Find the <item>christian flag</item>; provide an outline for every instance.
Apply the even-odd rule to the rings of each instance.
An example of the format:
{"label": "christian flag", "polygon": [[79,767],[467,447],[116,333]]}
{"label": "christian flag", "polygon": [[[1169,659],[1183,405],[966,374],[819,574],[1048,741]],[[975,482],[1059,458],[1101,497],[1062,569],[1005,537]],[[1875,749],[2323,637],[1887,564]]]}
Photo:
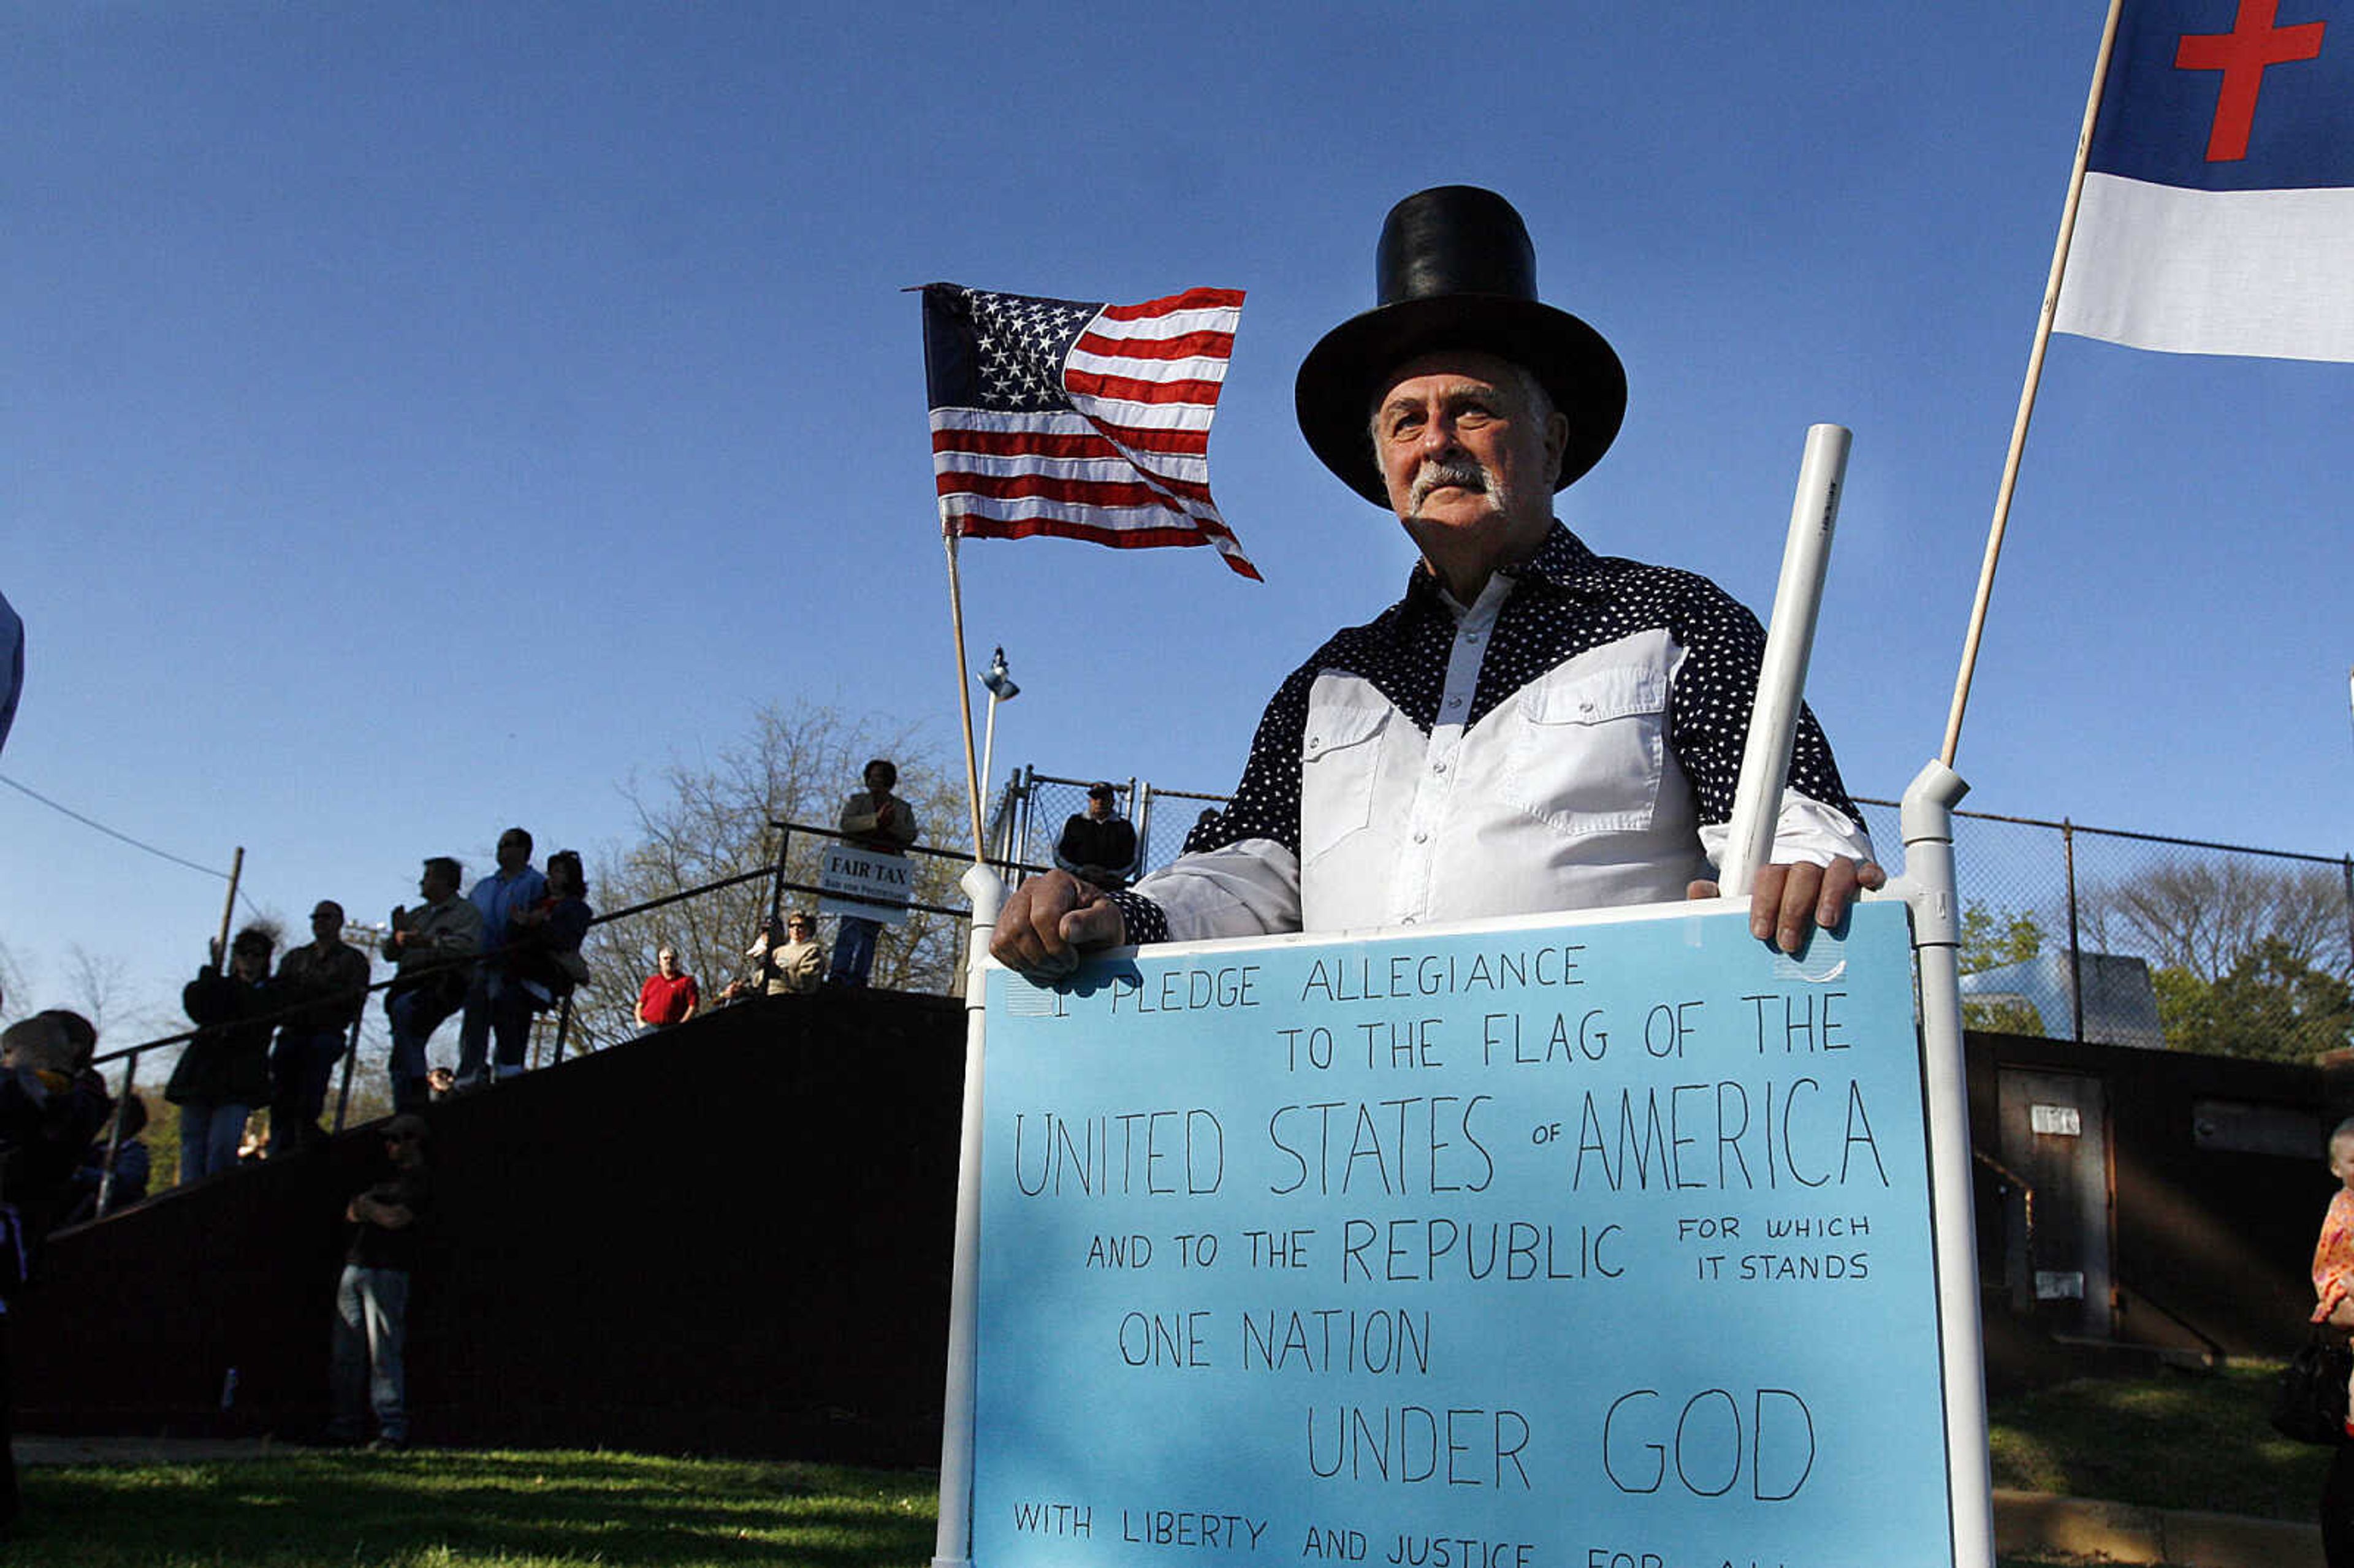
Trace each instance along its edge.
{"label": "christian flag", "polygon": [[23,624],[5,597],[0,594],[0,747],[4,747],[14,719],[24,683],[26,641]]}
{"label": "christian flag", "polygon": [[1126,548],[1210,545],[1237,574],[1259,580],[1212,500],[1207,481],[1207,440],[1244,295],[1240,291],[1197,289],[1139,305],[1122,306],[1007,294],[937,282],[924,287],[924,334],[934,464],[943,524],[959,535],[1016,538],[1045,534]]}
{"label": "christian flag", "polygon": [[2354,361],[2354,0],[2126,0],[2103,93],[2054,325],[2059,330],[2152,350]]}

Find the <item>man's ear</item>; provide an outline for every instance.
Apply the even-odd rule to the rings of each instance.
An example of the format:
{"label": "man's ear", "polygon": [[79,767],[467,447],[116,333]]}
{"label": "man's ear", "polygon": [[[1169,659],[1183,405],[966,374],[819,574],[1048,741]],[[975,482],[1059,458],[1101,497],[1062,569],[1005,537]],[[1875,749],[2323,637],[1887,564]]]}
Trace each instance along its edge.
{"label": "man's ear", "polygon": [[1545,448],[1547,456],[1546,481],[1548,486],[1556,486],[1559,480],[1569,431],[1569,422],[1564,415],[1556,410],[1549,418],[1546,428]]}

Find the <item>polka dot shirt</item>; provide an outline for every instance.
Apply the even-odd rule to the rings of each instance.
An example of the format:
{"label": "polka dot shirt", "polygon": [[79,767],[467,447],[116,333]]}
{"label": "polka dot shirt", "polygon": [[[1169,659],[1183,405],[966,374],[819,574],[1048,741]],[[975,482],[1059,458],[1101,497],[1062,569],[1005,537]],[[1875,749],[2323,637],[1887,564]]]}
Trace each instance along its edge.
{"label": "polka dot shirt", "polygon": [[[1693,790],[1700,822],[1729,822],[1766,641],[1757,618],[1709,580],[1693,573],[1596,555],[1557,522],[1532,558],[1502,573],[1514,580],[1481,659],[1466,726],[1472,730],[1532,682],[1567,660],[1639,633],[1663,630],[1684,656],[1669,697],[1667,738]],[[1263,838],[1299,853],[1302,747],[1313,683],[1323,672],[1342,671],[1369,682],[1427,737],[1436,724],[1457,623],[1434,576],[1417,566],[1404,598],[1372,622],[1337,633],[1286,680],[1266,709],[1233,802],[1185,841],[1188,853]],[[1787,782],[1790,787],[1861,823],[1815,716],[1802,708]],[[1133,942],[1167,940],[1167,920],[1150,898],[1116,894]]]}

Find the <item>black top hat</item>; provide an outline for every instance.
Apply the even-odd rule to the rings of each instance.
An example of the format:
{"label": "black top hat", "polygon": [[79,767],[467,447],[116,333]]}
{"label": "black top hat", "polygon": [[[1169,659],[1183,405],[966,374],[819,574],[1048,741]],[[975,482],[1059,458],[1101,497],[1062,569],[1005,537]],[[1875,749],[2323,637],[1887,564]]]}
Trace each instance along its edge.
{"label": "black top hat", "polygon": [[1606,342],[1589,324],[1537,299],[1533,248],[1522,218],[1503,197],[1479,187],[1449,185],[1420,192],[1396,204],[1384,222],[1377,249],[1377,307],[1335,327],[1310,352],[1297,376],[1295,397],[1299,422],[1313,451],[1350,487],[1377,504],[1387,504],[1386,490],[1367,434],[1374,399],[1390,370],[1418,355],[1442,349],[1478,349],[1523,366],[1535,376],[1570,425],[1557,490],[1569,484],[1596,463],[1617,434],[1628,397],[1623,366]]}

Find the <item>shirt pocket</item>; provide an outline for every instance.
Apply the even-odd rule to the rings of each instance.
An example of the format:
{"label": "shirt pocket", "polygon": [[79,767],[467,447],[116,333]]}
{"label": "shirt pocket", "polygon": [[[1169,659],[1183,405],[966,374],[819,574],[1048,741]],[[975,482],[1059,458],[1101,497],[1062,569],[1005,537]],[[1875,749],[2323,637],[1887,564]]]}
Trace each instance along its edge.
{"label": "shirt pocket", "polygon": [[1647,832],[1656,816],[1663,773],[1669,686],[1667,672],[1654,665],[1611,666],[1557,680],[1540,681],[1511,703],[1500,791],[1507,801],[1570,839],[1602,833]]}
{"label": "shirt pocket", "polygon": [[1301,745],[1300,859],[1304,865],[1371,824],[1378,784],[1382,735],[1394,711],[1389,707],[1329,705],[1312,707]]}

